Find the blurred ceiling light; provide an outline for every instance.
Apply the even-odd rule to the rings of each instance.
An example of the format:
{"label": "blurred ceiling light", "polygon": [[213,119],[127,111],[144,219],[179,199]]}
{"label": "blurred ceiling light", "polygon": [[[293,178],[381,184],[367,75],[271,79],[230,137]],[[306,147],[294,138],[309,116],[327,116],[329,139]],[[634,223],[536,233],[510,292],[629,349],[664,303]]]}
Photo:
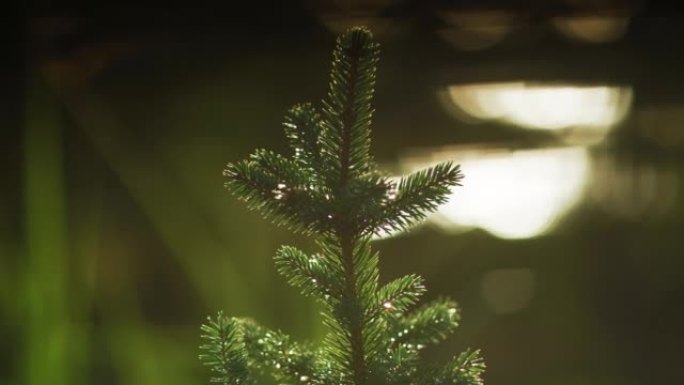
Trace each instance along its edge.
{"label": "blurred ceiling light", "polygon": [[516,312],[526,307],[534,296],[535,277],[533,271],[527,268],[516,268],[514,269],[499,269],[488,272],[483,276],[481,284],[482,294],[486,302],[496,314],[508,314]]}
{"label": "blurred ceiling light", "polygon": [[629,17],[623,16],[605,16],[587,15],[585,16],[559,17],[552,20],[553,26],[562,34],[571,39],[591,43],[606,43],[615,41],[623,37],[627,30],[630,21]]}
{"label": "blurred ceiling light", "polygon": [[505,12],[497,11],[482,11],[480,12],[442,12],[441,17],[450,26],[439,31],[439,35],[446,41],[455,47],[459,49],[468,51],[481,50],[492,47],[503,39],[511,31],[511,16]]}
{"label": "blurred ceiling light", "polygon": [[436,215],[430,217],[433,222],[445,229],[481,228],[501,238],[518,239],[535,237],[548,231],[582,199],[591,170],[590,155],[585,147],[566,147],[538,150],[502,151],[472,150],[468,152],[453,150],[436,151],[426,157],[410,157],[403,161],[404,171],[415,171],[440,161],[453,160],[460,164],[465,175],[463,186],[455,189],[448,202],[440,207]]}
{"label": "blurred ceiling light", "polygon": [[[627,115],[631,107],[632,91],[631,87],[528,84],[524,82],[474,84],[449,86],[447,92],[452,105],[461,113],[480,120],[497,120],[527,128],[534,129],[563,131],[570,141],[579,144],[588,144],[602,140],[610,129]],[[584,141],[579,136],[586,137]]]}

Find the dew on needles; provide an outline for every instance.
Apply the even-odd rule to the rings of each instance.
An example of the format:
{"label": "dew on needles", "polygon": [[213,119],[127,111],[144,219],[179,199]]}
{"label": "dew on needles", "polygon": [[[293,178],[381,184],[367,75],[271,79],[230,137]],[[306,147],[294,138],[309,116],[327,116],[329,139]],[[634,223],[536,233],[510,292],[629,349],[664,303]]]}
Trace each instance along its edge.
{"label": "dew on needles", "polygon": [[477,350],[467,350],[439,365],[424,361],[419,353],[427,346],[441,342],[457,329],[459,318],[456,302],[443,298],[419,305],[420,298],[425,291],[423,279],[413,273],[380,284],[379,257],[371,248],[371,235],[405,231],[443,203],[462,178],[459,166],[446,162],[404,177],[396,183],[376,168],[370,149],[370,129],[378,49],[369,30],[356,26],[339,36],[334,50],[328,93],[319,108],[309,103],[296,104],[286,113],[284,128],[293,155],[288,157],[266,150],[258,150],[247,160],[229,164],[223,172],[227,188],[250,207],[278,224],[315,238],[320,251],[312,254],[284,245],[274,254],[276,269],[293,286],[322,304],[327,336],[321,343],[297,342],[281,331],[269,329],[249,319],[226,316],[223,312],[208,318],[202,328],[201,360],[213,371],[212,383],[254,385],[262,373],[270,374],[278,384],[347,385],[481,385],[484,364]]}

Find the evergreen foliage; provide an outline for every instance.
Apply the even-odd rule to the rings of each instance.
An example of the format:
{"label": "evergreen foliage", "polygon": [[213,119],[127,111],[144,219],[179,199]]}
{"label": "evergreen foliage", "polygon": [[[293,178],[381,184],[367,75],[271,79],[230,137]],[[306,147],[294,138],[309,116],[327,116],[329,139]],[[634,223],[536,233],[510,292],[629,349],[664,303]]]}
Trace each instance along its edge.
{"label": "evergreen foliage", "polygon": [[395,183],[378,170],[370,153],[370,129],[378,47],[367,28],[355,27],[340,35],[334,50],[329,92],[320,112],[311,104],[297,104],[286,114],[284,126],[293,154],[287,157],[265,150],[258,150],[247,160],[229,165],[224,172],[228,188],[251,207],[276,223],[315,237],[320,252],[310,255],[290,246],[283,246],[276,252],[275,265],[288,282],[324,305],[323,321],[329,331],[320,347],[297,344],[283,333],[262,327],[250,320],[226,317],[222,312],[202,326],[203,340],[201,359],[215,374],[211,381],[226,384],[251,384],[259,373],[270,373],[278,383],[322,385],[441,385],[445,384],[472,385],[482,384],[483,363],[477,351],[466,351],[439,367],[421,361],[419,354],[424,347],[441,342],[456,329],[460,318],[457,304],[447,299],[439,299],[415,309],[416,304],[425,290],[423,278],[412,274],[391,281],[383,286],[379,283],[378,254],[371,249],[371,236],[376,233],[403,231],[445,202],[452,187],[457,186],[462,177],[458,166],[444,163],[408,176]]}

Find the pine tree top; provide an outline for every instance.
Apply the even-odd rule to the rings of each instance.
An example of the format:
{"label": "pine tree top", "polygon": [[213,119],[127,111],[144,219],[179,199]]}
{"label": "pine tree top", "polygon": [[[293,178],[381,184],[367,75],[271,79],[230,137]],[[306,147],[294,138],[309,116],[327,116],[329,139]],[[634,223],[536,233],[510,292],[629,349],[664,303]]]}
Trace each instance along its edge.
{"label": "pine tree top", "polygon": [[363,235],[386,231],[400,231],[421,220],[430,212],[446,201],[452,187],[458,185],[462,177],[459,167],[448,162],[411,175],[395,183],[377,168],[370,152],[371,138],[371,121],[374,110],[370,104],[374,93],[376,66],[378,59],[378,44],[374,42],[371,32],[363,27],[354,27],[338,37],[333,56],[329,90],[320,111],[309,103],[296,105],[287,112],[284,123],[286,135],[293,153],[288,157],[266,150],[258,150],[247,160],[229,165],[224,172],[228,179],[227,186],[241,199],[273,221],[301,232],[319,234],[333,234],[342,231]]}
{"label": "pine tree top", "polygon": [[204,341],[202,359],[216,374],[212,381],[228,384],[242,384],[254,381],[254,372],[270,372],[278,383],[336,385],[444,384],[479,385],[484,365],[477,352],[468,350],[440,367],[421,362],[419,353],[425,346],[442,341],[458,327],[459,311],[455,302],[442,298],[421,307],[414,308],[425,289],[422,277],[411,274],[380,285],[377,253],[371,250],[370,239],[374,233],[402,231],[421,220],[443,202],[462,178],[459,167],[448,162],[414,173],[394,182],[378,169],[370,153],[372,109],[379,46],[365,27],[354,27],[339,36],[333,54],[329,90],[319,109],[309,103],[295,105],[286,114],[284,126],[291,150],[289,157],[266,150],[257,150],[246,160],[228,165],[224,172],[227,187],[240,199],[276,223],[316,237],[320,252],[310,256],[291,246],[282,246],[275,256],[276,267],[288,282],[324,305],[323,322],[329,330],[323,344],[317,347],[295,343],[282,332],[268,330],[249,320],[230,318],[220,313],[202,327]]}

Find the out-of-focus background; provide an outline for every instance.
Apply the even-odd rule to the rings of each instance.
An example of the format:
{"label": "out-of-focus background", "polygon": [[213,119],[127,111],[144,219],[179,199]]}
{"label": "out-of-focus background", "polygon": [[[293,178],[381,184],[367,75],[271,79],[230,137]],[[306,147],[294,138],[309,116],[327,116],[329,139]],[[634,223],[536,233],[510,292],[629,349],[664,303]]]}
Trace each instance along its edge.
{"label": "out-of-focus background", "polygon": [[0,115],[0,384],[53,385],[108,384],[181,385],[206,383],[209,374],[197,363],[199,324],[220,308],[230,315],[249,316],[301,339],[321,339],[318,308],[277,276],[270,257],[285,242],[308,248],[312,242],[269,224],[224,191],[221,169],[259,146],[287,151],[280,119],[295,102],[320,100],[326,92],[330,53],[337,33],[354,24],[369,25],[382,45],[373,140],[378,162],[394,176],[443,160],[459,161],[466,176],[464,184],[427,224],[407,234],[379,240],[383,280],[414,271],[426,277],[430,298],[445,294],[460,301],[464,322],[455,337],[425,353],[431,359],[445,359],[469,346],[481,348],[487,361],[487,385],[615,385],[684,383],[681,367],[684,317],[684,14],[666,3],[636,0],[430,1],[395,0],[225,1],[218,5],[198,0],[176,7],[133,1],[15,1],[17,35],[3,63]]}

